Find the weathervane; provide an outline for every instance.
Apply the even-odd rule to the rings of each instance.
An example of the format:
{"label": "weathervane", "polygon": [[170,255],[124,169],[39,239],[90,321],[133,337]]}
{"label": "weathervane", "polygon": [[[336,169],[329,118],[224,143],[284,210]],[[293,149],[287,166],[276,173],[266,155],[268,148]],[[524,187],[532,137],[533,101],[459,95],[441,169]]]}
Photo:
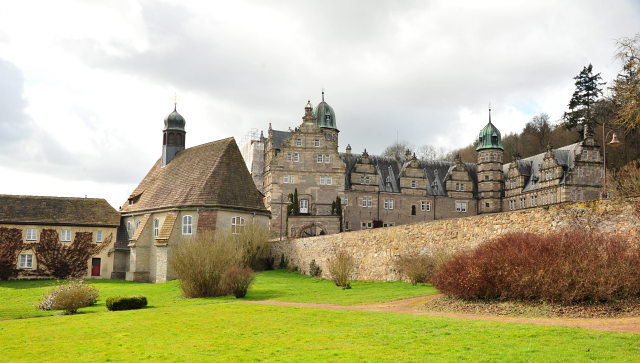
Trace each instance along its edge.
{"label": "weathervane", "polygon": [[177,92],[175,92],[174,97],[172,97],[174,100],[174,105],[177,105],[177,100],[178,100],[177,96]]}

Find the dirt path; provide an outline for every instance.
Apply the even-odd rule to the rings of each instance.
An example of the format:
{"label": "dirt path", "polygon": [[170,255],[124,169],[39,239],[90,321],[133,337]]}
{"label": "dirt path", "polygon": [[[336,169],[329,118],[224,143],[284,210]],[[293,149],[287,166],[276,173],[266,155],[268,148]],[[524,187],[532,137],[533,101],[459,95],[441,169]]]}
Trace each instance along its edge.
{"label": "dirt path", "polygon": [[441,296],[442,295],[431,295],[414,298],[378,304],[349,306],[326,304],[298,303],[275,301],[247,301],[247,303],[282,306],[319,308],[328,309],[387,312],[466,319],[523,323],[546,325],[578,327],[589,329],[626,332],[640,333],[640,317],[626,318],[596,319],[550,318],[529,318],[507,317],[484,315],[462,314],[416,311],[416,307],[422,303]]}

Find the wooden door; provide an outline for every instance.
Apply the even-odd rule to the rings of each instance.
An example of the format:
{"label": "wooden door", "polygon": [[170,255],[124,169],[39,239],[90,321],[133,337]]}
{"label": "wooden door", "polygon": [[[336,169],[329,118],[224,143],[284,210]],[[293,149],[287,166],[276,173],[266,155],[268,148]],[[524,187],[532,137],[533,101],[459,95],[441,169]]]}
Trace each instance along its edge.
{"label": "wooden door", "polygon": [[92,258],[92,265],[91,276],[100,276],[100,258]]}

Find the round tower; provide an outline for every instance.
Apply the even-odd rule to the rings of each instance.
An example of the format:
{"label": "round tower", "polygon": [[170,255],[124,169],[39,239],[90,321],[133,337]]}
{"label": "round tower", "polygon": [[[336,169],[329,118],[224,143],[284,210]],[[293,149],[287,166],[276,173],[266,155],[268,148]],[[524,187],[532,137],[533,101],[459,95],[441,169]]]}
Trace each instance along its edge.
{"label": "round tower", "polygon": [[478,143],[476,148],[477,154],[477,171],[478,179],[479,213],[484,213],[501,212],[502,183],[503,179],[502,165],[504,150],[501,141],[501,133],[492,123],[489,108],[489,123],[479,132]]}
{"label": "round tower", "polygon": [[175,156],[180,151],[185,150],[185,139],[186,135],[185,126],[186,123],[184,117],[177,112],[177,105],[174,105],[174,111],[165,117],[164,121],[163,136],[162,159],[162,167],[166,166]]}

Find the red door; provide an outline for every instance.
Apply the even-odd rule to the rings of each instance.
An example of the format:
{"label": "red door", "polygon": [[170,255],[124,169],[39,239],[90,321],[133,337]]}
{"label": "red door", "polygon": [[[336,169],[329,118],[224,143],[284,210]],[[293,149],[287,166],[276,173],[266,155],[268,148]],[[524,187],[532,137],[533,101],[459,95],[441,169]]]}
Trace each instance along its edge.
{"label": "red door", "polygon": [[93,258],[92,261],[92,265],[91,276],[100,276],[100,258]]}

